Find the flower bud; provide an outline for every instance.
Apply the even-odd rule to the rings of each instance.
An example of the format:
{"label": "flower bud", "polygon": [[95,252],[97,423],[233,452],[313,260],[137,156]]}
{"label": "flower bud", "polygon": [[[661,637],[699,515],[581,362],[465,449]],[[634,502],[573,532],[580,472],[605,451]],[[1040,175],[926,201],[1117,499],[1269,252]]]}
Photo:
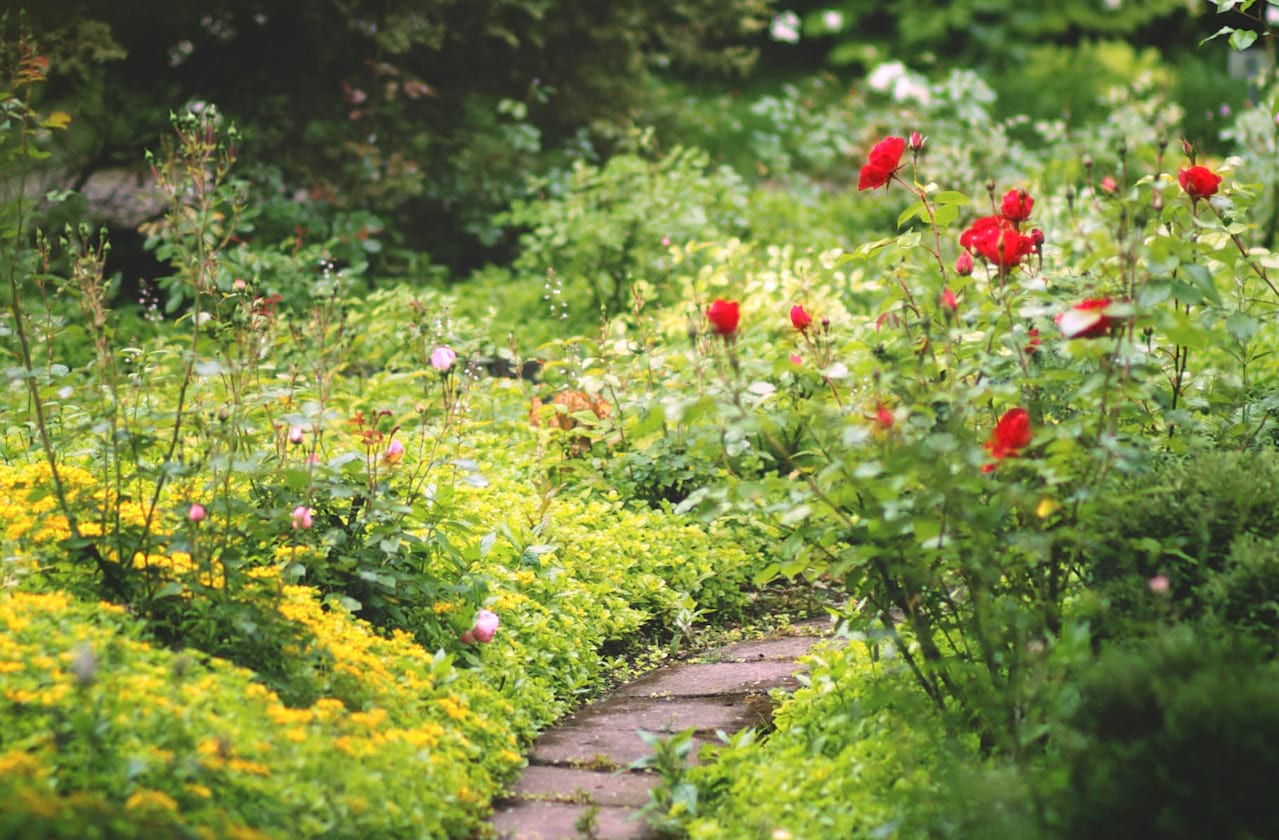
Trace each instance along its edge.
{"label": "flower bud", "polygon": [[926,143],[927,138],[921,135],[921,133],[917,131],[913,131],[909,138],[909,147],[913,152],[917,153],[923,149]]}
{"label": "flower bud", "polygon": [[294,445],[299,445],[303,443],[304,439],[304,430],[299,426],[293,426],[289,428],[288,437],[289,442]]}
{"label": "flower bud", "polygon": [[955,262],[954,267],[955,272],[961,276],[967,276],[971,275],[974,268],[973,260],[970,254],[966,250],[958,256]]}
{"label": "flower bud", "polygon": [[401,441],[396,439],[391,441],[383,456],[383,462],[391,466],[397,463],[402,459],[404,452],[404,447]]}
{"label": "flower bud", "polygon": [[941,298],[941,302],[943,306],[953,312],[957,310],[958,305],[956,296],[950,288],[945,288],[942,293]]}
{"label": "flower bud", "polygon": [[1045,240],[1045,236],[1041,229],[1036,228],[1031,231],[1030,235],[1035,247],[1037,250],[1041,248]]}
{"label": "flower bud", "polygon": [[313,525],[313,509],[304,505],[299,505],[292,511],[291,518],[292,526],[294,530],[301,529],[305,530],[310,529]]}
{"label": "flower bud", "polygon": [[192,503],[188,510],[187,517],[190,522],[197,524],[205,520],[207,516],[206,508],[201,503]]}
{"label": "flower bud", "polygon": [[790,320],[794,328],[802,332],[806,330],[812,324],[812,316],[806,311],[802,305],[796,304],[790,309]]}
{"label": "flower bud", "polygon": [[1196,156],[1196,149],[1193,143],[1187,138],[1182,138],[1182,146],[1183,154],[1193,162]]}

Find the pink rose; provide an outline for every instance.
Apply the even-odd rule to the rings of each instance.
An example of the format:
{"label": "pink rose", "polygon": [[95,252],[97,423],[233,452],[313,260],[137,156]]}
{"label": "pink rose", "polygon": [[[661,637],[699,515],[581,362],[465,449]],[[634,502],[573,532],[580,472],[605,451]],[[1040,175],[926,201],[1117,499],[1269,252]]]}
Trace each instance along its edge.
{"label": "pink rose", "polygon": [[298,505],[293,511],[291,515],[292,525],[293,529],[302,529],[304,530],[312,528],[313,522],[313,509],[304,505]]}
{"label": "pink rose", "polygon": [[430,357],[430,363],[433,368],[442,373],[448,371],[454,363],[457,357],[455,352],[449,348],[444,346],[438,346],[432,353]]}
{"label": "pink rose", "polygon": [[476,615],[475,621],[471,631],[476,642],[483,644],[491,642],[500,624],[499,616],[487,609],[480,609]]}

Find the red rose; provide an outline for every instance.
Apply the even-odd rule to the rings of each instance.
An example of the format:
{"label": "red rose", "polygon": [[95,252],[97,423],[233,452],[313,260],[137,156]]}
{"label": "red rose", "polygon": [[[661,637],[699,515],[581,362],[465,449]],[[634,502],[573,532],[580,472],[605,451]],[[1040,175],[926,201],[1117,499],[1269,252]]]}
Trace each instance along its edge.
{"label": "red rose", "polygon": [[1000,216],[979,217],[960,237],[960,245],[970,251],[974,251],[1003,269],[1007,269],[1017,265],[1025,257],[1035,251],[1034,239],[1018,232],[1010,221]]}
{"label": "red rose", "polygon": [[[1029,415],[1026,409],[1018,407],[1005,412],[998,420],[989,439],[984,447],[996,461],[1019,456],[1022,450],[1030,444],[1032,437]],[[992,472],[997,464],[987,464],[982,471]]]}
{"label": "red rose", "polygon": [[874,146],[869,154],[867,164],[860,169],[858,191],[886,186],[899,167],[902,156],[906,147],[906,140],[898,137],[889,137]]}
{"label": "red rose", "polygon": [[1222,180],[1221,176],[1202,166],[1193,166],[1179,170],[1179,182],[1184,191],[1194,200],[1211,196],[1217,193],[1218,187]]}
{"label": "red rose", "polygon": [[1013,189],[1004,195],[1001,205],[1001,214],[1004,219],[1014,223],[1028,220],[1034,204],[1033,198],[1023,189]]}
{"label": "red rose", "polygon": [[794,328],[802,332],[806,330],[812,323],[812,318],[802,305],[797,304],[792,307],[790,311],[790,319]]}
{"label": "red rose", "polygon": [[1101,298],[1097,299],[1086,299],[1065,312],[1058,315],[1055,320],[1067,338],[1092,338],[1103,337],[1112,329],[1113,321],[1105,315],[1104,310],[1112,304],[1111,298]]}
{"label": "red rose", "polygon": [[715,299],[706,311],[706,316],[717,334],[729,336],[736,334],[740,320],[740,307],[738,301],[729,301],[721,299]]}

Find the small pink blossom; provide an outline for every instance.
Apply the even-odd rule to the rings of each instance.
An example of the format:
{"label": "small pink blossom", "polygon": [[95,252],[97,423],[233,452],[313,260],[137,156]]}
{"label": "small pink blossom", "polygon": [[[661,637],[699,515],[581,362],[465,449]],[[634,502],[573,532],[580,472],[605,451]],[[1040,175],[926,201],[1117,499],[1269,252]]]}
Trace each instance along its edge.
{"label": "small pink blossom", "polygon": [[391,465],[398,463],[402,458],[404,454],[404,447],[401,441],[394,439],[389,445],[383,456],[384,463]]}
{"label": "small pink blossom", "polygon": [[457,357],[455,352],[451,349],[445,346],[438,346],[432,353],[430,357],[430,363],[433,368],[441,373],[446,372],[451,369]]}
{"label": "small pink blossom", "polygon": [[476,615],[474,625],[470,631],[478,643],[485,644],[491,642],[500,624],[499,616],[487,609],[480,609]]}
{"label": "small pink blossom", "polygon": [[1167,576],[1160,574],[1152,577],[1147,581],[1151,592],[1162,595],[1168,593],[1170,589],[1170,581]]}
{"label": "small pink blossom", "polygon": [[289,428],[288,437],[289,442],[294,445],[299,445],[303,443],[304,439],[304,430],[299,426],[293,426]]}
{"label": "small pink blossom", "polygon": [[671,240],[669,236],[664,236],[661,241],[662,247],[669,247],[671,244]]}
{"label": "small pink blossom", "polygon": [[292,526],[294,530],[301,529],[305,530],[312,528],[313,522],[313,509],[304,505],[298,505],[292,512],[291,516]]}
{"label": "small pink blossom", "polygon": [[203,521],[207,517],[207,512],[204,506],[199,503],[194,503],[190,505],[187,515],[187,518],[193,523],[197,524]]}
{"label": "small pink blossom", "polygon": [[954,267],[956,273],[962,276],[968,276],[972,274],[974,267],[973,259],[969,253],[965,251],[960,254],[956,260]]}
{"label": "small pink blossom", "polygon": [[243,292],[247,287],[246,282],[241,278],[235,278],[232,284],[233,290],[237,292]]}
{"label": "small pink blossom", "polygon": [[793,365],[797,366],[801,366],[803,363],[803,358],[798,354],[790,354],[789,360]]}
{"label": "small pink blossom", "polygon": [[942,305],[953,312],[957,311],[958,305],[957,298],[951,289],[947,287],[943,291],[941,297]]}

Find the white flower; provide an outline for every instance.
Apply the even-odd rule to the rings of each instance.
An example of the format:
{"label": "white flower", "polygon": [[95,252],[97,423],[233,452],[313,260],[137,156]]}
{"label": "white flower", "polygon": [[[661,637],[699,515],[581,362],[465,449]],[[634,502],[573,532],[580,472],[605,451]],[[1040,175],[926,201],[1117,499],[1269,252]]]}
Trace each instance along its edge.
{"label": "white flower", "polygon": [[778,14],[773,18],[770,28],[770,34],[773,40],[780,42],[794,44],[799,42],[800,38],[799,28],[801,23],[799,17],[795,12],[788,10]]}

